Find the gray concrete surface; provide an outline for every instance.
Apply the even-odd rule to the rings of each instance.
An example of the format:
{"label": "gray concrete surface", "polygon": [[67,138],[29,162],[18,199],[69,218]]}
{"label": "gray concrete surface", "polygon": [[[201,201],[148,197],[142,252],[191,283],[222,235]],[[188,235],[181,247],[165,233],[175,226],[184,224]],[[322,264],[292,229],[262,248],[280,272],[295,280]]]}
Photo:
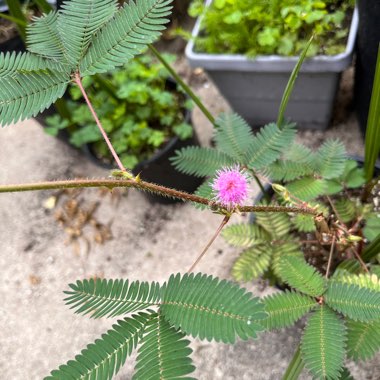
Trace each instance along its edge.
{"label": "gray concrete surface", "polygon": [[[112,220],[113,239],[104,245],[94,245],[87,256],[83,247],[79,255],[75,253],[72,246],[65,244],[66,234],[55,221],[52,213],[42,207],[52,192],[35,192],[0,195],[0,272],[0,380],[40,380],[53,369],[70,359],[112,325],[113,320],[93,320],[72,313],[63,303],[63,292],[69,283],[88,277],[122,278],[163,281],[172,273],[183,272],[189,267],[218,226],[222,217],[206,212],[197,211],[192,205],[150,205],[144,195],[132,190],[116,205],[108,196],[101,198],[101,205],[96,214],[98,219],[106,223]],[[79,153],[56,139],[45,135],[37,122],[30,120],[0,130],[0,184],[15,183],[72,178],[78,175],[92,178],[107,176],[107,171],[97,168]],[[295,328],[261,336],[259,341],[240,342],[233,346],[192,340],[193,358],[198,368],[194,376],[200,379],[249,380],[275,380],[280,379],[294,351],[300,335],[301,321]],[[196,269],[200,271],[230,279],[229,269],[239,253],[219,238]],[[351,153],[362,153],[361,139],[355,120],[350,116],[325,133],[302,132],[300,139],[313,146],[326,137],[340,137],[346,142]],[[207,102],[215,114],[228,108],[210,83],[201,75],[192,75],[184,65],[180,65],[180,71],[195,87],[200,96]],[[367,364],[358,366],[348,363],[358,379],[380,379],[380,355]],[[194,113],[194,121],[203,144],[208,144],[213,130],[197,109]],[[131,379],[134,362],[133,356],[115,379],[122,380]],[[261,283],[246,284],[257,296],[275,291]],[[99,199],[98,190],[86,190],[85,198]],[[234,219],[246,220],[248,216],[239,216]],[[310,379],[305,373],[303,379]]]}

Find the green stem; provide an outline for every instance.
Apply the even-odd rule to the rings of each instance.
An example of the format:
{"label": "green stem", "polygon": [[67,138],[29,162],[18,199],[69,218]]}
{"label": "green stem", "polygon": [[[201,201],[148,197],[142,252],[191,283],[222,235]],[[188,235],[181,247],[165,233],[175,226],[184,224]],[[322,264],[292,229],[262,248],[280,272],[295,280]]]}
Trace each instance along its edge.
{"label": "green stem", "polygon": [[373,178],[375,166],[380,150],[380,44],[379,46],[372,92],[369,111],[366,131],[365,140],[365,155],[364,170],[367,183],[370,183]]}
{"label": "green stem", "polygon": [[18,19],[18,18],[13,17],[3,13],[0,13],[0,18],[5,19],[9,21],[14,23],[20,27],[25,28],[26,28],[27,24],[27,23],[23,21]]}
{"label": "green stem", "polygon": [[282,379],[283,380],[297,380],[304,366],[304,364],[301,357],[300,347],[298,347]]}
{"label": "green stem", "polygon": [[26,31],[27,19],[23,11],[19,0],[6,0],[8,7],[9,12],[12,17],[24,23],[24,27],[23,25],[22,27],[20,23],[16,24],[21,38],[24,42],[26,39]]}
{"label": "green stem", "polygon": [[307,52],[310,46],[314,36],[312,36],[309,40],[302,52],[292,72],[284,92],[279,109],[279,112],[277,120],[277,126],[281,129],[283,125],[284,120],[284,116],[288,103],[294,87],[298,74],[304,61],[306,57]]}
{"label": "green stem", "polygon": [[[199,108],[203,113],[208,120],[215,126],[215,119],[201,101],[195,94],[191,89],[182,79],[171,66],[163,57],[159,52],[159,51],[153,47],[155,46],[149,45],[150,50],[156,57],[165,67],[169,71],[172,76]],[[264,195],[267,199],[267,195],[265,189],[258,177],[254,174],[254,178]]]}
{"label": "green stem", "polygon": [[[136,177],[131,179],[85,179],[71,180],[53,181],[24,184],[0,185],[0,193],[18,192],[61,189],[78,188],[96,188],[103,187],[111,189],[116,188],[134,188],[155,193],[159,195],[210,206],[214,209],[226,213],[231,213],[231,211],[223,206],[206,198],[173,189],[141,180]],[[267,206],[238,206],[235,211],[244,212],[273,212],[298,213],[312,215],[316,215],[316,211],[310,208],[306,207]]]}
{"label": "green stem", "polygon": [[172,76],[185,92],[194,102],[199,108],[203,113],[208,120],[215,126],[215,119],[200,100],[191,89],[181,78],[159,52],[159,51],[153,47],[155,46],[149,45],[151,51],[170,73]]}

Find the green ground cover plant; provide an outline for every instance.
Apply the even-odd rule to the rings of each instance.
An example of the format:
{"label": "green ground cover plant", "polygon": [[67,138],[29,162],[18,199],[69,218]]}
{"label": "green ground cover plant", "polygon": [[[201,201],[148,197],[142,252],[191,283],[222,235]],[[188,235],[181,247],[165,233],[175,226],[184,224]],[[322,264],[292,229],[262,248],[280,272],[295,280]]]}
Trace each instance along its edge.
{"label": "green ground cover plant", "polygon": [[[297,379],[304,365],[317,379],[352,379],[344,364],[346,355],[355,360],[366,360],[379,351],[380,295],[379,265],[380,239],[376,204],[373,200],[379,185],[378,180],[372,181],[374,165],[380,146],[379,138],[367,142],[364,172],[352,161],[348,161],[342,143],[327,140],[316,153],[294,142],[296,128],[282,118],[288,98],[311,40],[304,50],[286,89],[277,122],[266,126],[255,134],[239,115],[225,114],[214,119],[185,84],[184,89],[200,106],[215,127],[215,148],[184,148],[172,161],[182,171],[210,177],[195,195],[143,181],[127,170],[112,144],[83,83],[83,77],[108,72],[124,65],[148,47],[164,64],[179,83],[183,82],[159,53],[150,44],[160,36],[171,10],[171,0],[139,0],[120,7],[115,0],[72,0],[64,3],[62,10],[45,14],[27,28],[29,52],[0,54],[0,123],[4,126],[36,115],[62,96],[70,83],[79,90],[117,165],[110,178],[60,181],[0,186],[0,192],[30,191],[87,187],[134,188],[195,203],[221,216],[221,225],[191,267],[182,273],[171,274],[163,284],[115,279],[79,280],[65,291],[65,302],[78,313],[98,318],[120,317],[119,321],[97,340],[72,359],[47,375],[46,379],[112,379],[134,350],[139,349],[133,379],[188,379],[195,368],[186,336],[232,344],[238,339],[256,339],[263,331],[288,327],[307,314],[307,320],[300,344],[283,379]],[[246,254],[247,266],[263,274],[270,271],[289,287],[286,291],[260,300],[236,283],[193,271],[223,228],[225,236],[256,250],[252,253],[261,267],[256,269]],[[296,228],[316,235],[311,242],[322,249],[326,266],[321,268],[308,260],[295,233]],[[380,67],[379,59],[367,132],[370,137],[378,135]],[[247,206],[250,180],[255,180],[267,195],[265,203]],[[239,212],[255,213],[256,223],[251,226],[225,227],[233,215]],[[279,182],[271,184],[277,195],[273,200],[262,184],[263,175]],[[346,196],[351,189],[360,193],[353,203],[347,195],[344,202],[339,203],[340,192]],[[258,273],[246,274],[235,269],[245,279],[252,279]]]}
{"label": "green ground cover plant", "polygon": [[194,17],[203,16],[202,23],[202,33],[196,40],[196,51],[219,54],[242,54],[253,57],[257,55],[274,55],[291,56],[299,54],[305,47],[312,33],[315,37],[313,43],[309,46],[308,55],[313,56],[318,54],[333,55],[344,51],[349,27],[348,16],[353,10],[355,1],[315,0],[258,1],[254,0],[213,0],[210,6],[207,6],[203,0],[194,0],[191,5],[189,13]]}
{"label": "green ground cover plant", "polygon": [[[138,163],[151,157],[157,149],[174,137],[185,140],[191,137],[193,133],[192,126],[185,120],[186,112],[192,107],[192,103],[185,100],[185,95],[176,89],[176,84],[169,79],[169,74],[162,64],[154,61],[150,55],[146,54],[135,59],[122,68],[103,75],[94,79],[90,76],[83,78],[83,85],[89,95],[96,110],[103,127],[112,141],[115,149],[125,167],[132,170]],[[70,144],[79,148],[89,143],[94,155],[106,163],[112,163],[112,157],[96,124],[87,106],[83,100],[83,95],[77,87],[70,87],[69,93],[72,99],[66,102],[71,115],[70,119],[63,118],[58,114],[45,118],[48,126],[45,130],[48,134],[56,135],[62,130],[68,131]],[[173,61],[174,56],[168,56],[164,58],[169,62]],[[83,103],[78,105],[78,101]]]}

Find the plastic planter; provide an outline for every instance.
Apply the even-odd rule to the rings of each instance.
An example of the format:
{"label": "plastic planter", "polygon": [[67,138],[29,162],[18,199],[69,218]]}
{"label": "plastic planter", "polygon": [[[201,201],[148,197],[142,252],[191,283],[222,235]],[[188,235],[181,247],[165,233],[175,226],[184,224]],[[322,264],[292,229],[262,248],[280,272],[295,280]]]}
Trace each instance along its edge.
{"label": "plastic planter", "polygon": [[[186,56],[191,66],[203,68],[236,113],[244,117],[253,128],[275,121],[284,90],[290,75],[299,57],[284,57],[275,55],[267,56],[258,56],[253,59],[249,59],[243,55],[211,54],[196,52],[194,48],[194,40],[190,40],[186,48]],[[357,10],[355,9],[352,20],[345,52],[332,56],[316,56],[305,61],[299,74],[285,114],[286,118],[297,123],[299,128],[316,129],[324,129],[328,127],[341,74],[351,63],[358,26],[358,19]],[[195,38],[200,30],[201,18],[198,18],[192,34]],[[208,6],[212,0],[207,0]]]}

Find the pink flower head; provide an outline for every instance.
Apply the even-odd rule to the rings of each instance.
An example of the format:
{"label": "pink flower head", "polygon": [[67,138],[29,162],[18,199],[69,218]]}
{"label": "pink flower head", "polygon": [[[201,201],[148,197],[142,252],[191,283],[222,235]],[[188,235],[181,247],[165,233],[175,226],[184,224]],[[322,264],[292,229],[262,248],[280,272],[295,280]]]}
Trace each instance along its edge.
{"label": "pink flower head", "polygon": [[224,168],[218,171],[217,172],[217,176],[212,184],[212,188],[215,193],[215,197],[218,202],[230,208],[232,208],[239,205],[243,205],[248,196],[248,180],[246,175],[240,170],[239,166],[234,166],[236,167]]}

